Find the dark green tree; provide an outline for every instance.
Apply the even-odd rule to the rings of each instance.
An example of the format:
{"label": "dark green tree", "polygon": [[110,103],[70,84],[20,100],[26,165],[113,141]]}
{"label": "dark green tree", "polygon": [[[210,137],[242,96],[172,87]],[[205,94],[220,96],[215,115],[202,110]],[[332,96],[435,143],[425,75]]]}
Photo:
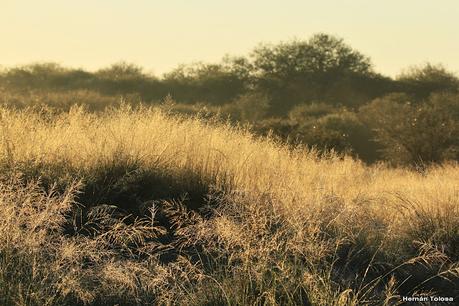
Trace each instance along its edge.
{"label": "dark green tree", "polygon": [[411,95],[416,100],[420,100],[428,98],[432,93],[445,92],[450,92],[455,93],[459,92],[459,78],[451,72],[447,71],[442,65],[425,64],[424,66],[416,67],[412,67],[408,69],[397,78],[397,80],[402,91]]}
{"label": "dark green tree", "polygon": [[120,62],[99,70],[95,74],[97,79],[93,84],[93,89],[108,94],[124,95],[133,94],[137,95],[141,99],[147,101],[162,99],[167,94],[161,81],[152,75],[144,73],[143,68],[132,63]]}
{"label": "dark green tree", "polygon": [[251,57],[253,64],[252,73],[258,90],[266,92],[273,102],[273,113],[285,114],[294,105],[310,101],[321,101],[334,104],[357,105],[364,103],[370,98],[376,97],[379,93],[367,90],[376,88],[375,84],[387,83],[388,80],[374,73],[369,58],[345,44],[343,40],[326,34],[317,34],[307,41],[296,40],[276,45],[261,45],[252,52]]}
{"label": "dark green tree", "polygon": [[164,75],[163,81],[169,92],[176,101],[189,103],[198,102],[205,102],[216,105],[220,105],[235,100],[238,96],[247,92],[250,86],[250,70],[248,62],[245,58],[235,58],[225,57],[222,63],[212,64],[196,63],[192,65],[182,65],[169,73]]}

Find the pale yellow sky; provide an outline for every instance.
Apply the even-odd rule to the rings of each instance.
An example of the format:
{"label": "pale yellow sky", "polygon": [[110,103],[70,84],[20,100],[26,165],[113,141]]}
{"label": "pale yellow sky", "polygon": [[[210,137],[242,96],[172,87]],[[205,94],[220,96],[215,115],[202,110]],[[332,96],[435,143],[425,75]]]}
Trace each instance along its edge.
{"label": "pale yellow sky", "polygon": [[441,63],[455,73],[459,73],[459,0],[386,0],[382,1],[360,0],[309,1],[291,0],[235,0],[229,1],[207,0],[129,0],[66,0],[0,0],[0,65],[7,67],[41,61],[57,62],[65,66],[80,67],[92,70],[123,60],[137,64],[158,75],[175,67],[179,64],[197,61],[218,62],[225,54],[246,55],[260,42],[276,43],[294,38],[306,39],[314,33],[323,32],[342,37],[350,45],[371,57],[377,71],[392,76],[409,66],[422,64],[426,62]]}

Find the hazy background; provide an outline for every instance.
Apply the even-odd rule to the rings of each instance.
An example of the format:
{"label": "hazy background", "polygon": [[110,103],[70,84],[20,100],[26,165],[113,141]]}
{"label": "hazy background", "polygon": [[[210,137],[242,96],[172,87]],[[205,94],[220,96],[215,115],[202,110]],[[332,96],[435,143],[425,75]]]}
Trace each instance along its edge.
{"label": "hazy background", "polygon": [[276,43],[294,38],[308,38],[312,33],[325,32],[344,38],[346,42],[372,58],[376,71],[393,76],[408,66],[427,62],[442,63],[450,70],[457,73],[459,69],[459,41],[457,31],[459,27],[459,2],[454,0],[434,1],[417,0],[397,1],[366,1],[362,0],[344,1],[244,1],[240,0],[224,1],[197,0],[193,1],[144,1],[99,0],[65,1],[50,0],[38,1],[0,0],[0,65],[7,66],[21,65],[37,61],[52,61],[67,66],[79,67],[92,70],[123,60],[137,64],[158,75],[170,70],[179,64],[200,61],[210,62],[220,60],[224,54],[245,55],[260,42],[271,42]]}

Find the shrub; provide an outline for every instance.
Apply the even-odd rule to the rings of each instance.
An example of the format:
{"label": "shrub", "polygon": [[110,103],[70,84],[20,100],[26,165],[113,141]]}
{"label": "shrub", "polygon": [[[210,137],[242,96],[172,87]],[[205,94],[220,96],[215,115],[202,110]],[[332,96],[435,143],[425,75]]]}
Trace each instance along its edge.
{"label": "shrub", "polygon": [[332,105],[320,102],[319,103],[313,102],[311,103],[307,103],[301,104],[294,106],[290,112],[289,112],[288,116],[290,120],[297,123],[301,123],[307,120],[318,118],[337,111],[337,108]]}
{"label": "shrub", "polygon": [[426,65],[418,67],[412,67],[408,69],[400,75],[398,76],[397,80],[401,86],[403,91],[413,96],[417,100],[427,99],[432,93],[443,93],[447,92],[454,93],[459,93],[459,78],[454,74],[446,70],[443,66],[439,65],[426,64]]}
{"label": "shrub", "polygon": [[228,114],[232,117],[241,121],[246,122],[255,122],[265,117],[268,111],[270,105],[269,100],[267,96],[263,94],[254,92],[242,95],[232,102],[222,107],[222,112]]}
{"label": "shrub", "polygon": [[459,160],[459,94],[434,94],[422,103],[414,103],[405,95],[396,94],[377,99],[370,104],[361,108],[360,113],[362,119],[375,132],[375,141],[381,145],[383,156],[394,164],[408,164],[437,163],[447,160]]}

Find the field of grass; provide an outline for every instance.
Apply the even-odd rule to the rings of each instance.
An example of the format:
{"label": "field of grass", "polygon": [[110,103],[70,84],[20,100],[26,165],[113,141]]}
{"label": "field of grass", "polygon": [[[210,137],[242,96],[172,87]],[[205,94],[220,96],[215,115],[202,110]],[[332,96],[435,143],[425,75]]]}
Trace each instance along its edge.
{"label": "field of grass", "polygon": [[434,294],[459,298],[459,165],[455,163],[443,164],[418,171],[379,164],[370,167],[347,156],[325,155],[300,147],[292,149],[270,138],[255,137],[242,127],[234,127],[217,119],[180,117],[154,108],[133,108],[121,105],[98,113],[91,113],[75,106],[64,112],[49,108],[16,109],[0,107],[0,305],[7,305],[398,305],[402,296]]}

